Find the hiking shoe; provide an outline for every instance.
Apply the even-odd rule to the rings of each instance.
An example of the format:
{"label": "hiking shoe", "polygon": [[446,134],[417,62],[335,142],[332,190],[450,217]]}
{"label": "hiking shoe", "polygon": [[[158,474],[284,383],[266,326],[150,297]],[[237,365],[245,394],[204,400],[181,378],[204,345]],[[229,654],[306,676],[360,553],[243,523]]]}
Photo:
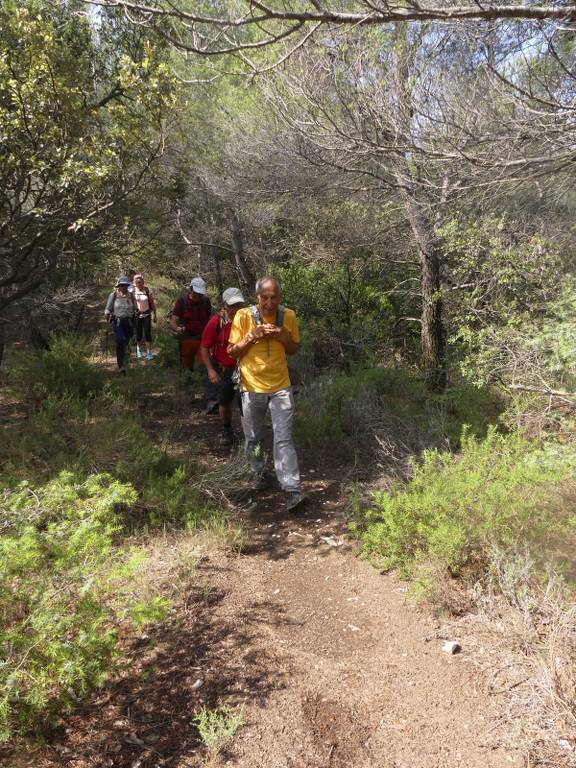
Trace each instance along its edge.
{"label": "hiking shoe", "polygon": [[123,367],[121,367],[118,369],[120,374],[125,376],[126,374],[126,369]]}
{"label": "hiking shoe", "polygon": [[307,501],[308,497],[300,490],[296,491],[286,492],[285,496],[286,502],[286,512],[293,512]]}
{"label": "hiking shoe", "polygon": [[225,427],[222,433],[220,440],[220,445],[224,447],[229,447],[233,445],[234,441],[234,436],[233,431],[231,427]]}
{"label": "hiking shoe", "polygon": [[215,413],[218,409],[219,404],[217,400],[209,400],[206,405],[205,412],[207,415]]}
{"label": "hiking shoe", "polygon": [[149,361],[153,360],[154,358],[154,356],[152,352],[148,352],[146,355],[146,360]]}

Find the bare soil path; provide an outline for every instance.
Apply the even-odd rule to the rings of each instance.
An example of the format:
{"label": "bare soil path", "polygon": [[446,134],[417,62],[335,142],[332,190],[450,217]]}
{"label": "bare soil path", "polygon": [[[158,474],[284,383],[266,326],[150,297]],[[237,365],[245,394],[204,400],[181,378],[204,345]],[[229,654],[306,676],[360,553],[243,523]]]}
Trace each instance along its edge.
{"label": "bare soil path", "polygon": [[[212,552],[201,559],[190,593],[165,622],[127,644],[125,672],[73,713],[66,715],[46,746],[18,765],[79,768],[198,768],[203,765],[260,768],[516,768],[523,764],[521,754],[505,749],[500,699],[486,695],[464,642],[460,655],[445,655],[434,618],[407,598],[406,586],[392,575],[383,575],[356,556],[341,509],[339,469],[307,466],[303,467],[304,484],[311,503],[297,516],[284,513],[279,491],[260,494],[250,512],[243,513],[249,541],[240,555]],[[208,759],[192,717],[202,705],[212,708],[224,704],[242,708],[243,723],[229,749]],[[218,445],[218,419],[183,405],[179,430],[170,429],[173,449],[221,459],[226,455]],[[145,397],[146,420],[157,436],[174,417],[174,405],[156,392]]]}

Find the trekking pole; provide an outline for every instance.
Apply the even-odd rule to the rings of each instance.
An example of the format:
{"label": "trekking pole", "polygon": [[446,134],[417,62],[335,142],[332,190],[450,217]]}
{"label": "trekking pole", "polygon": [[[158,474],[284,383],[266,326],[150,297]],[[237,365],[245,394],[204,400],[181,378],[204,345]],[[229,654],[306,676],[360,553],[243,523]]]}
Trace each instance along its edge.
{"label": "trekking pole", "polygon": [[181,339],[177,337],[178,347],[178,368],[177,391],[177,395],[178,407],[179,409],[181,404],[182,382],[182,368],[181,345]]}
{"label": "trekking pole", "polygon": [[110,324],[111,323],[107,322],[105,331],[104,340],[104,354],[107,359],[110,355]]}

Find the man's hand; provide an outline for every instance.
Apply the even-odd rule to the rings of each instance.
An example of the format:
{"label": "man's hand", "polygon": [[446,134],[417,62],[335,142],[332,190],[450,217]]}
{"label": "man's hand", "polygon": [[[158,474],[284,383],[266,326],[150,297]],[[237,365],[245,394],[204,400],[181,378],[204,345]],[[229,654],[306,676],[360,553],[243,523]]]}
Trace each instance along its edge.
{"label": "man's hand", "polygon": [[212,368],[208,370],[208,376],[209,380],[212,384],[217,385],[219,384],[221,380],[219,375],[215,369],[213,368]]}
{"label": "man's hand", "polygon": [[[289,355],[295,354],[298,350],[300,345],[294,341],[289,330],[284,327],[280,327],[267,323],[256,328],[252,332],[256,338],[262,337],[269,339],[274,339],[280,342],[285,347],[285,352]],[[261,330],[260,335],[256,332]]]}
{"label": "man's hand", "polygon": [[261,339],[268,335],[270,329],[277,328],[274,325],[266,323],[267,324],[262,324],[255,327],[250,331],[249,336],[254,339]]}
{"label": "man's hand", "polygon": [[282,343],[284,345],[289,344],[292,340],[290,332],[284,327],[279,327],[275,325],[266,323],[258,327],[262,329],[262,336],[275,339]]}

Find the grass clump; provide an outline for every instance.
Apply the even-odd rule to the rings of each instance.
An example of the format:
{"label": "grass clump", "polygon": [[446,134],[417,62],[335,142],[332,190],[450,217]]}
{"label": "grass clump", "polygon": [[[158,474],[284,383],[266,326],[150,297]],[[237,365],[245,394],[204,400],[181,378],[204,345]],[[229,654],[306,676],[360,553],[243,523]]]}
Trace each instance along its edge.
{"label": "grass clump", "polygon": [[200,739],[208,751],[209,758],[212,760],[232,743],[236,733],[243,723],[243,716],[241,711],[225,705],[215,709],[202,708],[194,715],[193,719],[198,729]]}
{"label": "grass clump", "polygon": [[414,574],[420,565],[431,561],[439,563],[454,575],[472,564],[488,564],[490,550],[498,548],[509,552],[522,549],[532,553],[537,561],[543,562],[544,556],[557,559],[558,568],[568,564],[569,542],[574,542],[576,519],[566,498],[576,494],[573,478],[576,456],[567,448],[553,444],[534,445],[517,434],[501,435],[492,427],[484,439],[465,433],[462,439],[462,449],[459,455],[433,450],[425,451],[408,484],[394,493],[378,492],[373,495],[374,506],[358,518],[353,527],[360,539],[362,551],[385,569],[397,568],[405,575]]}
{"label": "grass clump", "polygon": [[88,359],[91,351],[89,341],[80,336],[72,335],[53,335],[50,340],[50,349],[39,352],[30,350],[21,351],[11,363],[10,376],[11,383],[35,403],[39,403],[56,394],[60,398],[78,398],[82,400],[93,396],[102,390],[106,380],[103,372],[91,364]]}

